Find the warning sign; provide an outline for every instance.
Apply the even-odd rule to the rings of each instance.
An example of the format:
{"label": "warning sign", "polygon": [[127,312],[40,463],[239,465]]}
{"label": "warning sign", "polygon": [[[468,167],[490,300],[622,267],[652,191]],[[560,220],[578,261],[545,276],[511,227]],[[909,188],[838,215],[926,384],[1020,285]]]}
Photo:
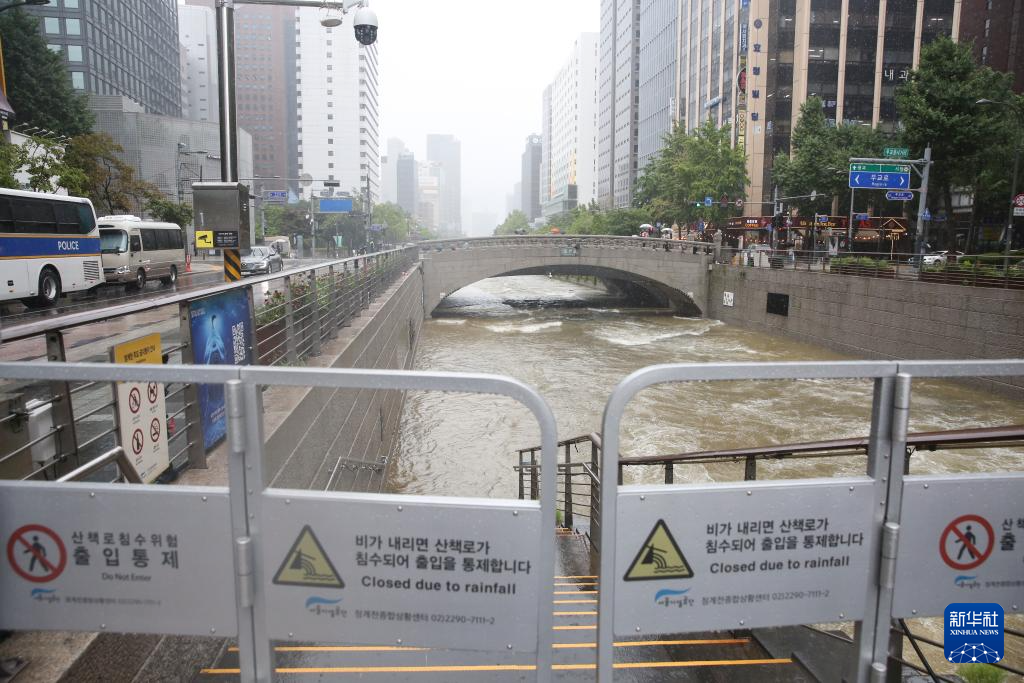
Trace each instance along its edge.
{"label": "warning sign", "polygon": [[195,244],[197,248],[204,249],[213,249],[213,231],[203,230],[195,230]]}
{"label": "warning sign", "polygon": [[279,585],[287,585],[311,587],[344,588],[344,583],[310,526],[306,524],[303,528],[274,577],[273,583]]}
{"label": "warning sign", "polygon": [[991,553],[994,546],[994,535],[992,527],[986,519],[978,515],[969,514],[959,517],[947,525],[943,531],[940,543],[940,553],[944,562],[952,568],[961,571],[975,568],[984,563]]}
{"label": "warning sign", "polygon": [[46,526],[31,524],[20,527],[11,535],[7,544],[7,556],[11,566],[18,575],[31,582],[42,583],[54,580],[63,572],[67,558],[65,547],[59,536]]}
{"label": "warning sign", "polygon": [[[122,447],[132,455],[131,460],[143,483],[152,483],[169,465],[169,454],[165,427],[166,409],[163,384],[154,382],[120,382],[115,385],[118,405],[118,417],[120,441]],[[125,364],[161,364],[163,359],[160,334],[152,334],[113,346],[111,354],[113,362]]]}
{"label": "warning sign", "polygon": [[645,541],[624,577],[625,581],[657,580],[691,578],[693,572],[664,521],[659,519]]}

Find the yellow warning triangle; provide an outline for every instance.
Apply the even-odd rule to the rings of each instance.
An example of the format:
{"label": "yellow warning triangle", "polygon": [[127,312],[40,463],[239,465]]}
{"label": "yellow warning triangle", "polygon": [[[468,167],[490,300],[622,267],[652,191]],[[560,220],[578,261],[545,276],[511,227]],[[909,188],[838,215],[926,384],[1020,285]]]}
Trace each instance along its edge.
{"label": "yellow warning triangle", "polygon": [[690,578],[695,575],[664,521],[659,519],[637,554],[624,577],[624,581],[656,580]]}
{"label": "yellow warning triangle", "polygon": [[311,587],[344,588],[344,583],[309,525],[305,525],[283,561],[273,580],[273,584]]}

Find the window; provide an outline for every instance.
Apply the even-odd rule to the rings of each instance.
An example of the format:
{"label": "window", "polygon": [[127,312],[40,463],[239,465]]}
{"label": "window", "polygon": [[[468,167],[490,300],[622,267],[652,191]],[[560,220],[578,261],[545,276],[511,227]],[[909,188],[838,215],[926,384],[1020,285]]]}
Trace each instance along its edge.
{"label": "window", "polygon": [[63,46],[60,44],[48,44],[47,46],[50,51],[60,54],[63,52]]}
{"label": "window", "polygon": [[170,230],[155,230],[155,235],[158,248],[162,250],[169,250],[175,248],[174,232]]}
{"label": "window", "polygon": [[156,232],[159,232],[153,229],[142,229],[140,231],[142,238],[142,242],[143,250],[148,251],[159,249]]}
{"label": "window", "polygon": [[44,29],[46,34],[61,34],[60,23],[60,19],[55,17],[46,17],[44,20]]}
{"label": "window", "polygon": [[73,89],[83,90],[85,89],[84,72],[71,72],[72,83]]}
{"label": "window", "polygon": [[67,9],[79,9],[79,0],[64,0],[64,7]]}
{"label": "window", "polygon": [[81,35],[81,21],[78,19],[72,19],[70,18],[65,20],[66,31],[68,35]]}
{"label": "window", "polygon": [[68,60],[71,62],[79,62],[79,63],[83,61],[83,55],[82,46],[76,45],[68,45]]}
{"label": "window", "polygon": [[140,239],[138,235],[130,235],[130,251],[133,253],[138,253],[142,250]]}
{"label": "window", "polygon": [[53,233],[57,232],[57,224],[53,209],[53,202],[26,198],[11,198],[11,209],[14,222],[14,232],[40,234]]}

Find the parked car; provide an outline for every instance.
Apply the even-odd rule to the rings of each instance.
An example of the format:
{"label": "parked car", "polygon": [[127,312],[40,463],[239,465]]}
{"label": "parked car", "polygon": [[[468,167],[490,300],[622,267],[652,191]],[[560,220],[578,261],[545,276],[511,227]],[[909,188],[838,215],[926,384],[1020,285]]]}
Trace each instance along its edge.
{"label": "parked car", "polygon": [[275,250],[268,246],[257,246],[251,248],[248,252],[244,253],[241,258],[242,275],[259,274],[269,274],[283,269],[283,260],[280,254]]}
{"label": "parked car", "polygon": [[[950,263],[956,263],[959,258],[964,256],[964,252],[956,251],[942,250],[925,254],[920,257],[921,262],[926,266],[943,265]],[[919,258],[915,256],[910,259],[911,264],[917,265]]]}

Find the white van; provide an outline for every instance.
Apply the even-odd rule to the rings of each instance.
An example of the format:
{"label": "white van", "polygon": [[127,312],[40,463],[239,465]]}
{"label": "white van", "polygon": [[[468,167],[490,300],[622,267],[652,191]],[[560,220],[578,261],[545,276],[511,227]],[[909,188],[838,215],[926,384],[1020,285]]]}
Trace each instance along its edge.
{"label": "white van", "polygon": [[98,219],[104,275],[107,283],[122,283],[131,288],[142,289],[147,281],[157,278],[166,285],[174,284],[185,267],[186,256],[184,233],[177,224],[146,221],[134,216],[104,216]]}

